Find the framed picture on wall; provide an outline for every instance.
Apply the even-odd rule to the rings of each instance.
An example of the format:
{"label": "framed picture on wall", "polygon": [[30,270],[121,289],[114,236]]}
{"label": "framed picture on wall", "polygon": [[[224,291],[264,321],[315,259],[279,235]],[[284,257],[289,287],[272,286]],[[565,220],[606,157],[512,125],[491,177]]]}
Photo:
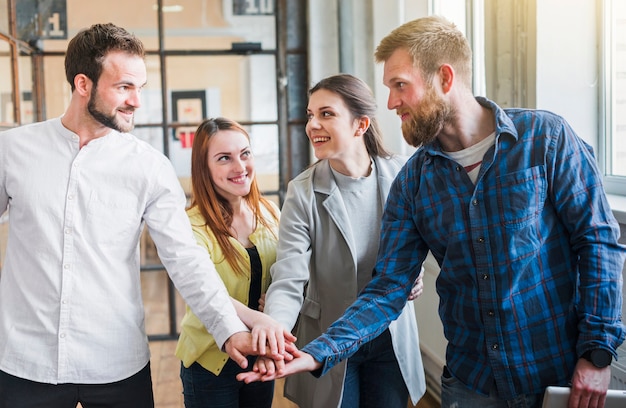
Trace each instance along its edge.
{"label": "framed picture on wall", "polygon": [[[207,99],[205,90],[191,90],[187,91],[172,91],[171,95],[172,117],[173,122],[182,125],[174,127],[172,135],[174,141],[180,141],[183,148],[190,148],[193,142],[194,133],[197,127],[207,115]],[[181,124],[183,124],[190,124],[188,127]]]}

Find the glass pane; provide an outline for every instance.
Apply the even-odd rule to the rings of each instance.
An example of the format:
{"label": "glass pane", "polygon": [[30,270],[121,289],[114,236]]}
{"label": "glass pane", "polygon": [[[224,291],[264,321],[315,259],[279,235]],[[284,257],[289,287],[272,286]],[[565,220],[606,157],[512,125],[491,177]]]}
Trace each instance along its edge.
{"label": "glass pane", "polygon": [[[171,92],[170,120],[177,122],[185,122],[197,125],[202,118],[216,116],[224,116],[237,121],[275,121],[277,117],[275,68],[273,56],[264,55],[248,56],[230,55],[226,56],[200,56],[168,57],[166,61],[167,85]],[[184,111],[186,95],[194,96],[192,92],[200,92],[203,99],[201,111],[196,115],[185,115]]]}
{"label": "glass pane", "polygon": [[254,155],[257,180],[260,188],[262,192],[278,191],[279,183],[278,129],[278,125],[252,125],[247,128],[251,138],[251,147]]}
{"label": "glass pane", "polygon": [[9,43],[3,40],[0,40],[0,72],[7,74],[0,75],[0,127],[12,125],[14,124],[14,119],[12,97],[12,91],[13,93],[11,77],[12,79],[11,71],[12,72]]}
{"label": "glass pane", "polygon": [[45,109],[45,118],[51,118],[58,117],[62,115],[68,107],[71,95],[71,89],[69,84],[65,78],[64,56],[45,56],[43,62]]}
{"label": "glass pane", "polygon": [[607,128],[610,131],[612,143],[611,144],[612,160],[611,173],[618,176],[626,176],[626,2],[615,0],[611,2],[613,11],[609,14],[612,16],[612,31],[610,35],[611,46],[610,49],[612,54],[610,68],[611,81],[610,118],[611,126]]}
{"label": "glass pane", "polygon": [[0,12],[0,32],[7,34],[9,29],[8,23],[7,0],[0,0],[0,10],[3,12]]}
{"label": "glass pane", "polygon": [[433,14],[436,14],[444,16],[448,19],[456,24],[459,30],[467,35],[466,22],[466,0],[435,0],[433,3]]}
{"label": "glass pane", "polygon": [[149,124],[156,125],[160,125],[163,119],[162,110],[161,74],[159,57],[152,55],[146,56],[147,82],[141,94],[141,107],[135,111],[135,125],[145,125]]}
{"label": "glass pane", "polygon": [[163,131],[161,127],[149,126],[136,126],[131,133],[138,138],[146,142],[161,152],[165,151],[164,150],[163,145]]}
{"label": "glass pane", "polygon": [[18,58],[19,76],[20,104],[20,124],[34,123],[34,100],[32,92],[32,61],[30,56],[22,56]]}
{"label": "glass pane", "polygon": [[273,1],[264,0],[260,1],[246,1],[251,6],[243,8],[235,6],[242,1],[204,0],[164,0],[163,5],[163,17],[165,32],[165,49],[170,50],[186,49],[191,50],[230,50],[232,43],[243,42],[257,43],[264,50],[275,50],[275,22],[273,14]]}
{"label": "glass pane", "polygon": [[144,43],[148,50],[158,50],[158,40],[157,29],[158,23],[156,9],[156,0],[108,0],[103,3],[88,4],[84,0],[66,0],[67,30],[66,39],[42,39],[41,48],[48,52],[65,52],[69,40],[77,34],[77,32],[96,23],[106,23],[110,22],[125,28],[139,37]]}

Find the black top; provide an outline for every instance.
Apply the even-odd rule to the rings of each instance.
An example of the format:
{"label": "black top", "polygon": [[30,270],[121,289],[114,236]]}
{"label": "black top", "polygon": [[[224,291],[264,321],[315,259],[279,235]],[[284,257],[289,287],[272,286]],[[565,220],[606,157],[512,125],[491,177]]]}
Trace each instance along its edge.
{"label": "black top", "polygon": [[250,258],[251,270],[251,275],[249,295],[248,307],[254,310],[258,310],[259,304],[259,299],[261,295],[262,267],[261,260],[258,251],[256,247],[252,247],[250,248],[246,248]]}

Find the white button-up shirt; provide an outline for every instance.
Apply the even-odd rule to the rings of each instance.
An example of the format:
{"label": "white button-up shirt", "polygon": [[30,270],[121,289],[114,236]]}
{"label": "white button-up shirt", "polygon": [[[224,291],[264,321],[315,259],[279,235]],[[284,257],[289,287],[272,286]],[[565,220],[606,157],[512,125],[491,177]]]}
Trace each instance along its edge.
{"label": "white button-up shirt", "polygon": [[129,377],[147,364],[149,355],[141,293],[139,243],[144,223],[157,247],[160,258],[181,295],[212,333],[221,347],[230,335],[247,329],[237,316],[235,310],[207,252],[196,244],[185,210],[186,198],[169,160],[155,149],[131,135],[115,132],[91,141],[80,150],[77,135],[63,127],[59,117],[45,122],[25,126],[0,133],[0,214],[9,208],[9,232],[4,265],[0,275],[0,370],[19,377],[46,383],[109,383]]}

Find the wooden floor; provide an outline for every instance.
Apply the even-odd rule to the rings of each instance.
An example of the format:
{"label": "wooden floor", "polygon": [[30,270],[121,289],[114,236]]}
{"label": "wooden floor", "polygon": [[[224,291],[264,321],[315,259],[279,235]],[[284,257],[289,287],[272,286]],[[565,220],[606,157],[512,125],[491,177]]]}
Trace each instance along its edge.
{"label": "wooden floor", "polygon": [[[179,377],[180,361],[174,355],[176,340],[154,340],[150,342],[152,375],[155,401],[155,408],[184,408],[181,382]],[[146,329],[149,335],[168,335],[170,327],[167,288],[168,283],[167,276],[164,271],[153,271],[149,272],[142,272],[142,285],[146,314]],[[299,408],[294,404],[282,397],[282,379],[276,383],[273,408]],[[175,294],[176,322],[175,327],[179,327],[180,321],[184,313],[184,304],[179,295]],[[441,408],[436,400],[428,394],[418,404],[415,408]],[[408,408],[414,408],[410,403]]]}

